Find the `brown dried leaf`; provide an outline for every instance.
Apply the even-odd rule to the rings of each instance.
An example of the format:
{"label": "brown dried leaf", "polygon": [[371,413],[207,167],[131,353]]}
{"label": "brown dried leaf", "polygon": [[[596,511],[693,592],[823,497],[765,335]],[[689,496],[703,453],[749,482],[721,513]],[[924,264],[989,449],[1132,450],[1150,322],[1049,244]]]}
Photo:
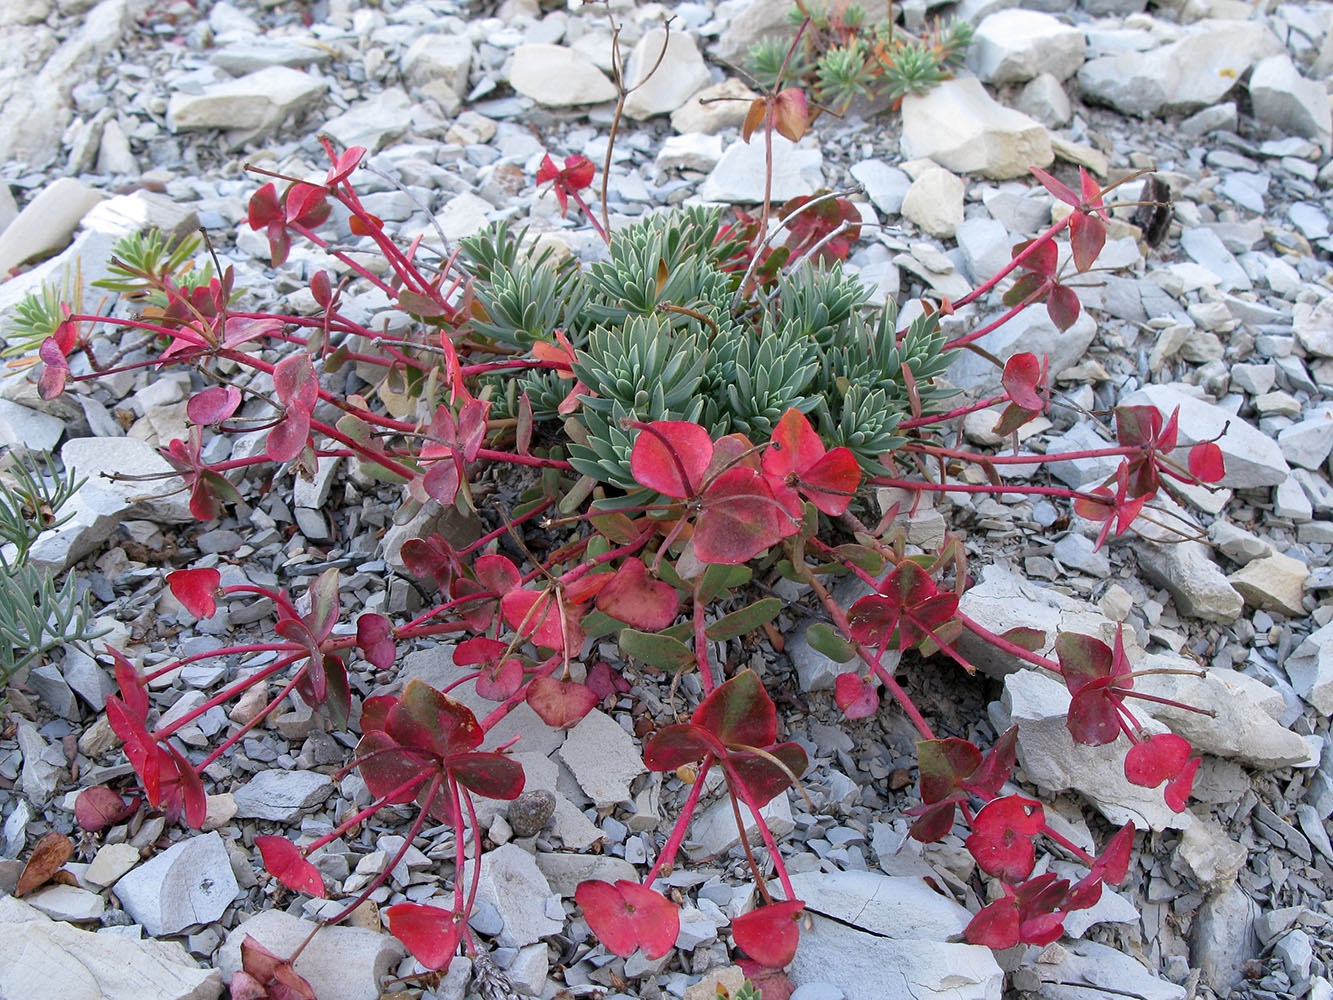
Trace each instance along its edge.
{"label": "brown dried leaf", "polygon": [[20,897],[50,882],[72,855],[74,850],[73,842],[65,835],[54,831],[45,835],[34,848],[18,880],[15,896]]}

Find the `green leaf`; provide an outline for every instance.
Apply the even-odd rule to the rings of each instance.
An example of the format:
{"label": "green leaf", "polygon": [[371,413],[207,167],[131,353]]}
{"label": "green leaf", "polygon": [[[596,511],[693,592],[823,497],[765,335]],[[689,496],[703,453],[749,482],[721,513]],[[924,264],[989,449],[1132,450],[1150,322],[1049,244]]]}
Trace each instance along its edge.
{"label": "green leaf", "polygon": [[672,672],[678,671],[692,664],[695,658],[693,652],[680,640],[658,633],[647,633],[632,629],[623,629],[619,635],[619,644],[623,652],[661,670]]}
{"label": "green leaf", "polygon": [[742,586],[752,578],[752,571],[747,565],[732,565],[710,564],[703,574],[697,599],[706,604],[716,600],[727,591],[736,587]]}
{"label": "green leaf", "polygon": [[624,623],[600,611],[591,610],[580,619],[579,624],[588,639],[595,639],[615,633],[619,629],[623,629]]}
{"label": "green leaf", "polygon": [[828,623],[818,622],[809,627],[806,633],[806,641],[810,647],[839,663],[847,663],[856,657],[854,646],[845,639]]}
{"label": "green leaf", "polygon": [[723,640],[737,637],[751,632],[772,621],[782,611],[783,603],[781,599],[772,597],[762,599],[720,618],[705,629],[707,637],[714,640]]}

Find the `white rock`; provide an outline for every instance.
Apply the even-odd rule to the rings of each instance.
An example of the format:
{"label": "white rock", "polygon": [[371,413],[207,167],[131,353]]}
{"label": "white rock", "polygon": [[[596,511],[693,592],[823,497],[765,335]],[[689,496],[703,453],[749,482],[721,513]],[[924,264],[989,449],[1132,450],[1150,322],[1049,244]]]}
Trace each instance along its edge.
{"label": "white rock", "polygon": [[534,943],[543,937],[560,932],[564,924],[547,916],[546,901],[552,894],[551,889],[532,856],[511,842],[483,855],[477,898],[493,906],[502,918],[505,926],[498,939],[503,947],[520,947]]}
{"label": "white rock", "polygon": [[1230,488],[1248,488],[1280,485],[1291,472],[1275,441],[1242,419],[1222,408],[1192,395],[1186,386],[1175,383],[1147,385],[1121,399],[1121,405],[1153,405],[1168,417],[1176,407],[1180,408],[1180,456],[1184,458],[1186,448],[1199,441],[1215,439],[1224,454],[1226,473],[1220,485]]}
{"label": "white rock", "polygon": [[[474,234],[490,226],[488,215],[495,208],[488,201],[470,192],[465,191],[450,198],[436,217],[436,221],[448,239],[455,241]],[[427,231],[427,240],[431,239],[434,232],[433,228]]]}
{"label": "white rock", "polygon": [[1156,977],[1133,957],[1107,945],[1089,941],[1081,941],[1065,947],[1055,946],[1038,956],[1033,967],[1043,981],[1041,994],[1051,1000],[1089,1000],[1092,996],[1109,997],[1128,993],[1143,1000],[1185,1000],[1187,993],[1184,988]]}
{"label": "white rock", "polygon": [[622,859],[606,855],[577,854],[554,852],[541,852],[535,855],[536,864],[548,881],[551,890],[564,897],[572,897],[581,881],[600,880],[612,883],[622,880],[637,881],[640,875],[635,867]]}
{"label": "white rock", "polygon": [[84,880],[93,885],[110,886],[138,864],[140,859],[139,849],[125,843],[103,845],[98,851],[93,860],[84,874]]}
{"label": "white rock", "polygon": [[1333,713],[1333,623],[1318,629],[1305,639],[1285,661],[1284,667],[1297,693],[1325,717]]}
{"label": "white rock", "polygon": [[47,801],[55,790],[64,772],[62,755],[58,746],[53,746],[47,743],[32,724],[24,721],[17,726],[17,739],[23,758],[23,766],[21,774],[21,786],[24,796],[35,806],[40,806]]}
{"label": "white rock", "polygon": [[514,51],[508,77],[510,85],[519,93],[547,106],[560,107],[599,103],[616,99],[617,95],[614,85],[590,60],[571,49],[551,44],[519,45]]}
{"label": "white rock", "polygon": [[878,159],[868,159],[854,164],[850,171],[854,179],[862,185],[867,195],[879,210],[887,215],[899,214],[904,199],[912,182],[906,173]]}
{"label": "white rock", "polygon": [[[1181,674],[1153,675],[1137,678],[1134,690],[1196,708],[1213,710],[1213,717],[1160,703],[1151,704],[1153,716],[1204,752],[1220,757],[1233,758],[1251,766],[1270,769],[1308,763],[1310,751],[1303,738],[1275,721],[1286,708],[1280,694],[1257,679],[1235,671],[1213,668],[1203,678]],[[1172,654],[1151,654],[1140,657],[1134,667],[1139,670],[1168,669],[1198,669],[1194,662]],[[1142,703],[1129,699],[1135,710]]]}
{"label": "white rock", "polygon": [[[792,7],[784,0],[750,0],[749,4],[730,14],[714,51],[722,61],[742,65],[752,45],[763,38],[776,37],[791,38],[795,30],[788,16]],[[889,0],[868,0],[859,5],[865,12],[867,24],[883,23],[888,16],[890,7]]]}
{"label": "white rock", "polygon": [[1184,38],[1146,52],[1131,51],[1090,60],[1078,71],[1078,81],[1085,100],[1108,104],[1125,113],[1143,117],[1164,112],[1191,112],[1217,103],[1252,65],[1262,58],[1282,51],[1282,45],[1265,27],[1239,22],[1204,20],[1192,26]]}
{"label": "white rock", "polygon": [[1297,339],[1307,352],[1322,357],[1333,357],[1333,296],[1326,296],[1314,304],[1306,302],[1297,302],[1293,308],[1293,331]]}
{"label": "white rock", "polygon": [[325,122],[322,129],[344,146],[363,146],[372,154],[390,142],[402,136],[412,125],[411,101],[402,89],[394,87],[384,90],[350,107],[347,111]]}
{"label": "white rock", "polygon": [[472,46],[468,39],[463,35],[427,34],[416,39],[404,55],[402,61],[403,71],[409,84],[415,87],[420,87],[433,81],[443,81],[451,90],[460,95],[466,93],[468,86],[468,77],[472,56]]}
{"label": "white rock", "polygon": [[[1055,640],[1060,633],[1071,632],[1092,635],[1108,643],[1114,642],[1115,625],[1093,606],[1035,583],[1001,561],[982,567],[980,581],[964,593],[959,605],[960,611],[997,635],[1019,626],[1041,630],[1046,638],[1036,651],[1043,656],[1053,656]],[[1026,662],[1000,650],[965,631],[959,641],[960,652],[982,671],[993,676],[1002,676],[1025,667]]]}
{"label": "white rock", "polygon": [[996,102],[975,78],[963,78],[945,82],[933,88],[924,96],[909,94],[903,100],[901,150],[906,159],[929,158],[947,169],[961,173],[978,173],[996,179],[1026,176],[1031,166],[1045,167],[1050,165],[1054,157],[1049,137],[1044,126],[1025,115]]}
{"label": "white rock", "polygon": [[1269,554],[1274,550],[1268,542],[1250,532],[1244,530],[1220,517],[1209,528],[1209,539],[1216,546],[1231,560],[1242,565]]}
{"label": "white rock", "polygon": [[1012,259],[1012,247],[1014,243],[1003,224],[993,219],[977,217],[965,220],[957,226],[955,236],[962,252],[968,278],[975,284],[979,284],[1001,270]]}
{"label": "white rock", "polygon": [[289,67],[273,66],[236,79],[208,85],[200,94],[173,93],[167,107],[167,125],[173,132],[200,129],[232,129],[261,133],[298,118],[315,105],[327,88],[327,81]]}
{"label": "white rock", "polygon": [[613,807],[631,799],[629,784],[646,770],[634,739],[616,721],[597,709],[593,709],[569,732],[559,751],[560,757],[599,810]]}
{"label": "white rock", "polygon": [[299,68],[329,61],[335,54],[331,48],[295,38],[271,38],[264,35],[250,39],[231,42],[211,51],[208,57],[210,62],[234,76],[240,76],[275,65]]}
{"label": "white rock", "polygon": [[924,171],[914,179],[901,204],[901,214],[928,234],[943,238],[952,238],[958,225],[964,220],[963,204],[964,183],[957,175],[942,167],[935,167]]}
{"label": "white rock", "polygon": [[1246,849],[1230,837],[1226,831],[1210,819],[1198,819],[1185,828],[1178,847],[1174,863],[1175,867],[1194,878],[1209,893],[1226,891],[1235,881],[1238,872],[1248,858]]}
{"label": "white rock", "polygon": [[1006,9],[987,15],[977,28],[972,46],[968,54],[968,64],[982,80],[993,83],[1013,83],[1029,81],[1045,71],[1061,81],[1074,74],[1083,63],[1087,46],[1084,32],[1063,23],[1051,15],[1034,10]]}
{"label": "white rock", "polygon": [[[738,138],[724,150],[721,158],[699,189],[699,196],[702,200],[741,203],[757,203],[763,201],[765,186],[765,142],[763,134],[757,132],[748,144]],[[813,194],[823,183],[823,157],[821,149],[800,147],[776,132],[772,138],[773,159],[771,197],[775,206],[793,197]]]}
{"label": "white rock", "polygon": [[[991,705],[991,718],[998,731],[1018,724],[1018,757],[1028,779],[1052,794],[1074,788],[1114,824],[1121,825],[1132,820],[1137,827],[1158,830],[1183,827],[1190,817],[1173,812],[1165,803],[1161,789],[1149,789],[1131,784],[1124,776],[1123,762],[1130,745],[1123,733],[1112,744],[1096,747],[1075,743],[1066,725],[1070,694],[1063,683],[1036,670],[1022,670],[1007,676],[1001,701]],[[1137,704],[1133,709],[1149,735],[1167,730]]]}
{"label": "white rock", "polygon": [[707,171],[712,170],[722,156],[722,141],[720,137],[702,132],[688,132],[667,138],[663,143],[655,160],[658,169],[684,169]]}
{"label": "white rock", "polygon": [[33,892],[25,898],[29,904],[53,919],[74,922],[85,922],[99,919],[105,909],[106,901],[101,895],[77,886],[52,884]]}
{"label": "white rock", "polygon": [[1254,929],[1255,921],[1260,911],[1258,906],[1239,885],[1232,885],[1227,891],[1208,896],[1194,917],[1191,936],[1190,965],[1202,971],[1204,982],[1221,995],[1226,995],[1242,980],[1244,964],[1260,950]]}
{"label": "white rock", "polygon": [[714,135],[725,128],[740,128],[748,111],[750,103],[759,96],[737,78],[729,78],[719,83],[704,88],[692,96],[679,108],[671,114],[672,127],[679,133],[701,132]]}
{"label": "white rock", "polygon": [[[681,31],[671,31],[668,42],[666,29],[654,28],[644,34],[631,51],[625,70],[626,84],[633,89],[625,101],[624,113],[635,120],[676,111],[700,89],[710,84],[711,76],[692,35]],[[661,61],[653,75],[647,76],[661,56]]]}
{"label": "white rock", "polygon": [[822,914],[881,937],[897,939],[921,939],[941,941],[962,933],[973,916],[963,907],[932,889],[921,878],[893,877],[865,871],[836,871],[832,872],[800,872],[790,877],[797,898],[805,902],[807,911]]}
{"label": "white rock", "polygon": [[[319,1000],[379,1000],[380,984],[406,954],[406,950],[398,940],[389,934],[352,926],[332,926],[319,930],[294,963],[294,971],[308,981]],[[241,945],[247,935],[254,937],[260,944],[281,957],[288,957],[315,929],[315,924],[278,910],[266,910],[249,917],[229,932],[217,955],[218,968],[228,980],[241,968]]]}
{"label": "white rock", "polygon": [[1060,81],[1050,74],[1043,72],[1028,82],[1015,98],[1015,108],[1051,129],[1068,124],[1072,116],[1072,105]]}
{"label": "white rock", "polygon": [[0,917],[6,959],[0,962],[0,996],[16,998],[57,997],[61,1000],[216,1000],[222,994],[222,978],[218,970],[202,969],[178,942],[133,939],[122,935],[83,931],[66,922],[48,920],[39,914],[16,921]]}
{"label": "white rock", "polygon": [[1132,539],[1131,544],[1138,556],[1140,568],[1151,581],[1168,589],[1179,612],[1187,616],[1225,623],[1235,621],[1243,611],[1244,601],[1212,559],[1208,547],[1201,542],[1181,539],[1177,536],[1171,541],[1159,542],[1141,538]]}
{"label": "white rock", "polygon": [[34,197],[0,235],[0,274],[5,274],[15,266],[35,257],[42,256],[64,248],[69,242],[81,219],[102,198],[101,194],[72,177],[63,177],[53,181]]}
{"label": "white rock", "polygon": [[[725,797],[708,807],[693,821],[685,846],[686,853],[695,860],[713,857],[724,853],[739,844],[740,840],[730,799]],[[760,812],[774,837],[779,840],[795,829],[786,793],[777,796],[761,808]],[[758,826],[748,808],[742,806],[741,813],[745,823],[747,839],[753,846],[763,842]]]}
{"label": "white rock", "polygon": [[246,783],[233,791],[238,817],[266,819],[287,823],[297,822],[303,813],[321,804],[333,791],[333,783],[327,775],[305,770],[285,770],[278,768],[269,768],[259,772]]}
{"label": "white rock", "polygon": [[217,832],[210,832],[176,843],[162,853],[131,871],[116,883],[115,892],[125,910],[151,935],[158,936],[177,933],[192,925],[214,922],[240,892],[225,845]]}
{"label": "white rock", "polygon": [[985,947],[932,940],[898,940],[870,934],[817,915],[812,917],[812,928],[802,932],[796,955],[787,973],[797,987],[810,983],[836,983],[848,1000],[880,1000],[887,997],[909,997],[915,1000],[1001,1000],[1004,976],[991,951]]}
{"label": "white rock", "polygon": [[1072,911],[1065,917],[1064,924],[1066,935],[1073,938],[1081,938],[1092,926],[1107,923],[1137,924],[1141,918],[1138,906],[1127,898],[1109,887],[1103,886],[1098,902],[1088,909]]}
{"label": "white rock", "polygon": [[1263,59],[1255,66],[1248,85],[1255,117],[1287,134],[1302,136],[1329,146],[1333,124],[1328,95],[1322,82],[1302,77],[1289,57],[1284,54]]}
{"label": "white rock", "polygon": [[0,444],[20,454],[29,450],[38,452],[53,451],[64,431],[64,422],[48,414],[5,400],[0,400]]}
{"label": "white rock", "polygon": [[1252,561],[1227,579],[1251,607],[1292,617],[1304,617],[1305,611],[1302,600],[1305,582],[1309,574],[1309,568],[1304,562],[1279,552],[1273,552],[1265,557]]}

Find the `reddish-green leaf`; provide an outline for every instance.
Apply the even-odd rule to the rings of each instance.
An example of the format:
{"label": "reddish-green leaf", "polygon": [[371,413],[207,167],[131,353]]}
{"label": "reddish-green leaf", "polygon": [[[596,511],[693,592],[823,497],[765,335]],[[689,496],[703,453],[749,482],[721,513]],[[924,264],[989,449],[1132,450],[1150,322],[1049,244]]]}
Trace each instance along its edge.
{"label": "reddish-green leaf", "polygon": [[575,900],[582,909],[589,926],[606,948],[614,954],[627,957],[640,947],[649,959],[661,958],[674,945],[679,933],[679,911],[671,902],[657,892],[633,882],[622,880],[613,885],[599,881],[587,881],[580,883],[576,890]]}
{"label": "reddish-green leaf", "polygon": [[222,594],[219,570],[212,568],[199,568],[197,569],[178,570],[168,575],[167,581],[174,596],[194,618],[205,619],[212,617],[216,610],[216,599]]}
{"label": "reddish-green leaf", "polygon": [[1078,318],[1081,306],[1077,295],[1073,289],[1067,286],[1058,284],[1051,287],[1046,301],[1048,314],[1051,320],[1061,332],[1068,330]]}
{"label": "reddish-green leaf", "polygon": [[796,529],[781,511],[771,489],[762,475],[749,468],[732,468],[719,475],[705,491],[702,510],[696,520],[693,542],[696,556],[703,562],[733,565],[747,562]]}
{"label": "reddish-green leaf", "polygon": [[419,903],[404,902],[388,907],[384,912],[388,919],[391,933],[404,944],[415,959],[428,969],[436,971],[445,970],[456,953],[462,932],[461,918],[448,910]]}
{"label": "reddish-green leaf", "polygon": [[669,627],[674,621],[679,610],[679,599],[675,589],[665,582],[651,579],[643,563],[635,557],[625,561],[610,580],[599,591],[596,600],[597,608],[617,619],[643,631],[654,632]]}
{"label": "reddish-green leaf", "polygon": [[683,669],[695,661],[694,653],[681,641],[670,636],[624,628],[618,635],[619,646],[624,653],[660,670],[674,672]]}
{"label": "reddish-green leaf", "polygon": [[640,431],[631,453],[631,474],[639,485],[670,497],[683,498],[694,496],[702,485],[703,476],[713,456],[713,443],[706,429],[697,424],[680,421],[655,421]]}
{"label": "reddish-green leaf", "polygon": [[1042,830],[1045,815],[1039,802],[1014,795],[988,802],[976,816],[973,825],[974,832],[966,842],[967,848],[983,871],[1012,883],[1024,880],[1031,872],[1036,859],[1032,838]]}
{"label": "reddish-green leaf", "polygon": [[76,800],[74,809],[76,821],[82,829],[88,832],[97,832],[109,826],[120,822],[132,815],[138,804],[135,800],[127,802],[117,793],[107,786],[93,786],[80,792]]}
{"label": "reddish-green leaf", "polygon": [[547,676],[533,678],[527,690],[526,702],[546,724],[558,730],[573,726],[585,716],[596,706],[598,699],[595,693],[584,685]]}
{"label": "reddish-green leaf", "polygon": [[380,669],[391,669],[396,659],[396,645],[394,641],[393,627],[387,618],[377,613],[364,613],[357,619],[357,644],[369,662]]}
{"label": "reddish-green leaf", "polygon": [[512,800],[522,793],[525,782],[525,775],[520,764],[504,754],[488,752],[472,752],[449,760],[449,767],[458,782],[478,794],[488,798],[504,800]]}
{"label": "reddish-green leaf", "polygon": [[1188,458],[1189,472],[1199,480],[1206,483],[1218,483],[1225,477],[1225,459],[1219,446],[1214,442],[1201,442],[1191,447]]}
{"label": "reddish-green leaf", "polygon": [[326,888],[321,874],[291,841],[282,836],[255,836],[254,845],[260,850],[265,869],[287,887],[320,898],[326,897]]}
{"label": "reddish-green leaf", "polygon": [[878,710],[880,701],[878,690],[874,684],[855,671],[839,674],[835,683],[835,702],[849,720],[855,720],[870,717]]}
{"label": "reddish-green leaf", "polygon": [[793,900],[763,906],[735,919],[732,926],[735,943],[753,958],[768,967],[783,968],[794,958],[799,939],[798,919],[804,908],[803,901]]}

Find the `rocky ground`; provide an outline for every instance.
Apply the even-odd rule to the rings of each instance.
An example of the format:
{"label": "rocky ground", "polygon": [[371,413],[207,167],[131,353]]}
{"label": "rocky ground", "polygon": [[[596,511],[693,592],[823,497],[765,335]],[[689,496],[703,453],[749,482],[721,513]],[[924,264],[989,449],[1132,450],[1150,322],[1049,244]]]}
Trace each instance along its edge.
{"label": "rocky ground", "polygon": [[[912,27],[930,11],[971,19],[979,28],[966,73],[901,110],[821,122],[799,145],[776,139],[775,198],[829,188],[850,193],[868,223],[850,261],[880,299],[955,296],[996,270],[1061,207],[1025,173],[1028,165],[1085,166],[1107,182],[1148,166],[1170,187],[1174,212],[1154,246],[1120,209],[1101,264],[1079,289],[1085,314],[1065,335],[1031,311],[990,339],[993,353],[1044,352],[1067,399],[1087,409],[1140,402],[1181,409],[1181,431],[1193,440],[1222,433],[1227,489],[1178,512],[1199,534],[1184,543],[1153,526],[1096,552],[1086,526],[1053,503],[951,495],[911,516],[911,540],[924,546],[961,530],[981,579],[963,605],[980,622],[1109,633],[1121,619],[1140,662],[1208,664],[1209,678],[1159,684],[1157,693],[1216,710],[1216,719],[1154,712],[1207,754],[1190,811],[1176,815],[1118,773],[1115,755],[1070,744],[1061,685],[979,649],[984,675],[972,681],[937,663],[908,671],[909,685],[945,733],[984,740],[1020,721],[1020,787],[1041,790],[1071,839],[1088,845],[1128,818],[1147,829],[1127,886],[1071,919],[1061,943],[996,955],[955,942],[978,900],[972,860],[955,836],[924,850],[905,838],[913,733],[895,712],[847,726],[830,703],[836,666],[806,646],[799,604],[783,616],[785,651],[757,643],[753,661],[790,692],[784,722],[816,763],[806,783],[815,811],[795,794],[769,807],[814,920],[791,971],[799,1000],[1035,995],[1044,998],[1332,997],[1333,633],[1333,484],[1333,309],[1329,95],[1333,66],[1329,5],[1213,0],[1042,0],[1012,11],[1000,0],[897,4]],[[274,2],[10,0],[0,6],[0,273],[0,323],[40,281],[61,280],[76,257],[90,283],[118,235],[152,224],[183,233],[203,224],[253,307],[312,308],[305,283],[322,259],[299,248],[275,271],[262,236],[244,226],[250,162],[293,173],[322,172],[316,131],[371,148],[365,205],[408,239],[428,229],[427,210],[450,240],[508,218],[593,257],[599,242],[533,181],[542,153],[603,155],[611,120],[610,37],[604,10],[515,0],[470,9],[452,0]],[[217,564],[230,579],[297,587],[331,564],[343,567],[343,601],[399,613],[422,599],[397,562],[396,495],[327,464],[312,484],[281,481],[215,524],[192,524],[181,497],[143,501],[136,487],[97,474],[165,470],[154,448],[184,434],[188,376],[142,372],[111,377],[45,404],[22,374],[0,382],[0,445],[55,451],[90,479],[75,501],[76,518],[35,550],[38,563],[86,583],[115,644],[147,666],[257,634],[268,609],[237,604],[196,625],[164,588],[164,567]],[[0,902],[0,997],[216,998],[247,932],[282,952],[324,905],[279,891],[258,869],[255,833],[317,836],[366,796],[359,778],[332,779],[348,748],[297,706],[210,768],[210,819],[197,836],[143,817],[81,841],[72,884]],[[658,849],[653,833],[681,796],[680,783],[642,772],[630,706],[662,710],[670,692],[643,680],[612,714],[596,711],[567,735],[514,721],[530,788],[549,789],[557,807],[539,830],[522,811],[488,813],[490,852],[473,921],[520,994],[704,998],[735,973],[725,926],[751,899],[725,800],[695,824],[685,864],[667,879],[687,903],[678,950],[659,962],[613,959],[590,940],[570,897],[582,877],[637,878]],[[729,64],[786,15],[787,0],[614,5],[632,73],[657,49],[661,16],[675,15],[673,42],[659,75],[631,99],[609,186],[613,220],[696,200],[752,204],[762,193],[762,154],[737,138],[744,103],[697,104],[697,95],[745,96]],[[33,843],[48,830],[70,831],[77,788],[130,773],[99,710],[111,680],[92,658],[72,648],[11,691],[0,736],[0,889],[10,890]],[[373,915],[320,936],[298,966],[324,1000],[373,999],[379,980],[417,969]],[[318,857],[326,881],[352,893],[400,845],[401,828],[375,823]],[[441,828],[409,852],[376,902],[436,897],[452,836]],[[1097,448],[1106,440],[1098,424],[1060,408],[1022,430],[1029,450]],[[166,717],[200,703],[221,672],[262,666],[256,658],[169,675],[151,692]],[[441,682],[456,670],[445,646],[412,650],[396,674]],[[1095,459],[1055,465],[1054,480],[1076,487],[1098,483],[1109,470]],[[971,394],[995,384],[995,373],[966,356],[948,377]],[[180,735],[200,747],[231,724],[217,707]],[[353,284],[351,309],[373,326],[388,301]],[[209,460],[249,455],[255,441],[216,438]],[[433,996],[463,997],[468,967],[459,961]],[[965,330],[999,311],[990,301],[947,320]],[[980,416],[961,429],[975,445],[996,445]]]}

